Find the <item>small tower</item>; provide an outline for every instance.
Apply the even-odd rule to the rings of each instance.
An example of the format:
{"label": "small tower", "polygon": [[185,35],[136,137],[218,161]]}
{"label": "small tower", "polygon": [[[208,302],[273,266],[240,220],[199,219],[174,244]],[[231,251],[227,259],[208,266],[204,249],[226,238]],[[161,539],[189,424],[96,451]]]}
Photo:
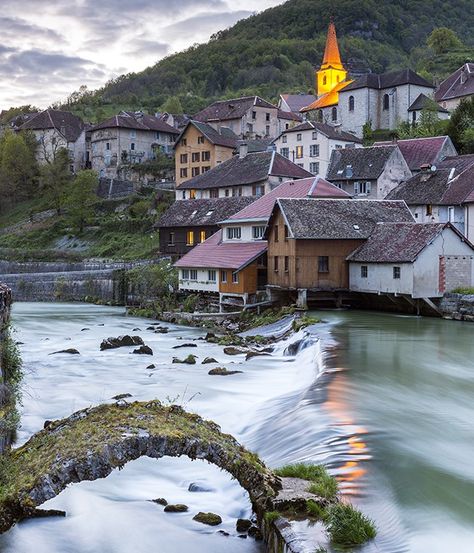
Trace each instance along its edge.
{"label": "small tower", "polygon": [[336,85],[346,79],[347,72],[341,62],[336,33],[334,22],[331,17],[328,29],[327,37],[324,55],[320,69],[316,73],[316,84],[317,96],[319,97],[333,90]]}

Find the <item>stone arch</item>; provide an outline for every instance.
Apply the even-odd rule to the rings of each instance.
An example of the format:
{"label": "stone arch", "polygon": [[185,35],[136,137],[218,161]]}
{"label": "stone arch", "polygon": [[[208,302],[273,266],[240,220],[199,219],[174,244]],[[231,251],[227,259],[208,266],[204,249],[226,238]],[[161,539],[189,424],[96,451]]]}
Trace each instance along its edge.
{"label": "stone arch", "polygon": [[16,522],[31,515],[35,508],[57,495],[70,484],[86,480],[94,480],[106,477],[116,468],[123,467],[127,462],[146,456],[153,458],[186,456],[192,459],[206,460],[231,474],[248,493],[254,510],[260,521],[266,509],[271,509],[275,497],[281,487],[281,481],[255,455],[244,448],[230,435],[221,433],[219,426],[196,415],[187,412],[179,406],[162,406],[159,401],[127,403],[123,401],[76,412],[68,418],[46,424],[46,428],[33,436],[25,445],[7,454],[4,465],[9,468],[1,473],[0,502],[0,533],[6,531]]}

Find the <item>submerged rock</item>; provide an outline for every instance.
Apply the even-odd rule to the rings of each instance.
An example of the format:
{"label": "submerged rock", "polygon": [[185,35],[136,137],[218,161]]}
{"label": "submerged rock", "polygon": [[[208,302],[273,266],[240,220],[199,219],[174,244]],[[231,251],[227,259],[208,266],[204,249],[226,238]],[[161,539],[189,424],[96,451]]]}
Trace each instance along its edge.
{"label": "submerged rock", "polygon": [[154,369],[157,367],[153,364],[151,364],[147,366],[146,369],[151,369],[149,370]]}
{"label": "submerged rock", "polygon": [[115,396],[114,396],[110,399],[119,400],[127,398],[132,397],[132,394],[128,393],[122,393],[124,394],[119,394]]}
{"label": "submerged rock", "polygon": [[193,492],[211,492],[215,491],[215,489],[203,483],[196,482],[192,482],[188,487],[188,491]]}
{"label": "submerged rock", "polygon": [[207,373],[210,375],[216,375],[225,376],[241,373],[244,371],[233,370],[229,370],[225,368],[221,367],[217,367],[217,368],[212,369]]}
{"label": "submerged rock", "polygon": [[215,358],[211,357],[206,357],[202,362],[202,364],[206,364],[217,363],[217,360]]}
{"label": "submerged rock", "polygon": [[103,340],[100,346],[101,351],[123,347],[136,346],[144,345],[144,342],[142,338],[138,336],[123,335],[115,338],[111,337]]}
{"label": "submerged rock", "polygon": [[240,533],[244,533],[247,532],[252,525],[251,521],[247,519],[238,519],[236,523],[236,531]]}
{"label": "submerged rock", "polygon": [[216,526],[222,523],[222,518],[218,515],[214,513],[208,512],[209,513],[200,512],[194,516],[193,519],[194,520],[198,522],[212,526]]}
{"label": "submerged rock", "polygon": [[261,356],[268,356],[271,354],[266,352],[260,351],[251,351],[246,354],[246,361],[254,357]]}
{"label": "submerged rock", "polygon": [[90,330],[90,329],[86,327],[87,328],[83,328],[82,327],[81,332]]}
{"label": "submerged rock", "polygon": [[41,509],[35,508],[28,512],[27,518],[35,518],[58,517],[66,517],[66,512],[62,510],[52,509]]}
{"label": "submerged rock", "polygon": [[163,506],[167,506],[168,504],[167,500],[163,498],[158,498],[156,499],[150,500],[151,502],[162,505]]}
{"label": "submerged rock", "polygon": [[141,345],[140,347],[132,351],[133,354],[138,354],[153,355],[153,351],[149,346],[145,345]]}
{"label": "submerged rock", "polygon": [[169,332],[169,329],[166,327],[158,327],[155,329],[155,333],[165,334]]}
{"label": "submerged rock", "polygon": [[186,343],[182,344],[174,346],[173,347],[172,349],[187,348],[196,348],[197,346],[197,344],[193,343]]}
{"label": "submerged rock", "polygon": [[80,353],[77,349],[71,348],[67,348],[69,349],[66,349],[54,352],[49,355],[62,354],[62,353],[67,354],[80,355]]}
{"label": "submerged rock", "polygon": [[227,532],[223,530],[219,530],[216,532],[226,537],[230,536],[231,535]]}
{"label": "submerged rock", "polygon": [[188,510],[188,506],[183,504],[167,504],[164,509],[165,512],[180,513],[189,511]]}

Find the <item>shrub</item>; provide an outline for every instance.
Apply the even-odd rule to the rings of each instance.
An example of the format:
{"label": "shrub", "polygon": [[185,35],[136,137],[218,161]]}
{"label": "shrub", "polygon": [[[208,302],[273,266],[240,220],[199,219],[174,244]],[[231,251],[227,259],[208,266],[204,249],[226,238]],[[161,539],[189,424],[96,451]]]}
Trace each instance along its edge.
{"label": "shrub", "polygon": [[183,304],[182,308],[184,312],[193,313],[196,309],[199,299],[199,295],[193,294],[189,294],[191,295],[187,295],[187,296],[183,302]]}
{"label": "shrub", "polygon": [[351,505],[350,504],[338,503],[329,508],[326,522],[326,526],[333,542],[337,544],[349,546],[362,544],[376,536],[376,530],[374,522]]}

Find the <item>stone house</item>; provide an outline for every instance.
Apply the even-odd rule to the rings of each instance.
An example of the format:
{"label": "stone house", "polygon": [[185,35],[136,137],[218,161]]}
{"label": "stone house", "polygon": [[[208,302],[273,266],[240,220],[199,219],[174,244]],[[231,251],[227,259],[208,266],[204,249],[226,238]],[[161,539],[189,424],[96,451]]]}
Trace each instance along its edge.
{"label": "stone house", "polygon": [[450,223],[378,223],[372,233],[361,247],[348,256],[349,268],[349,286],[352,291],[367,293],[405,295],[411,298],[436,298],[459,287],[469,287],[473,285],[474,246]]}
{"label": "stone house", "polygon": [[420,122],[422,114],[424,109],[431,109],[435,107],[437,111],[437,115],[438,119],[443,120],[449,119],[450,115],[449,111],[438,104],[431,98],[422,93],[421,93],[409,107],[408,109],[409,115],[409,121],[413,127]]}
{"label": "stone house", "polygon": [[397,145],[351,149],[333,149],[327,174],[327,179],[355,197],[373,199],[383,199],[396,187],[403,181],[411,177],[411,172],[405,159]]}
{"label": "stone house", "polygon": [[35,136],[38,143],[38,148],[36,154],[37,159],[40,164],[49,163],[53,161],[58,151],[63,148],[68,151],[70,160],[70,169],[73,174],[87,167],[86,148],[86,126],[81,118],[69,112],[51,109],[47,109],[28,118],[17,130],[30,130]]}
{"label": "stone house", "polygon": [[156,152],[161,151],[169,156],[173,155],[173,148],[176,138],[179,134],[178,130],[156,117],[139,112],[122,112],[90,128],[91,158],[92,169],[98,173],[99,177],[118,178],[127,178],[131,165],[152,161],[156,156]]}
{"label": "stone house", "polygon": [[452,112],[463,99],[470,99],[474,94],[474,63],[467,62],[448,77],[440,84],[434,95],[436,101],[444,108]]}
{"label": "stone house", "polygon": [[351,148],[362,148],[362,141],[358,138],[337,128],[327,124],[307,121],[282,132],[277,139],[273,142],[278,152],[314,175],[318,174],[326,176],[332,151],[336,149]]}

